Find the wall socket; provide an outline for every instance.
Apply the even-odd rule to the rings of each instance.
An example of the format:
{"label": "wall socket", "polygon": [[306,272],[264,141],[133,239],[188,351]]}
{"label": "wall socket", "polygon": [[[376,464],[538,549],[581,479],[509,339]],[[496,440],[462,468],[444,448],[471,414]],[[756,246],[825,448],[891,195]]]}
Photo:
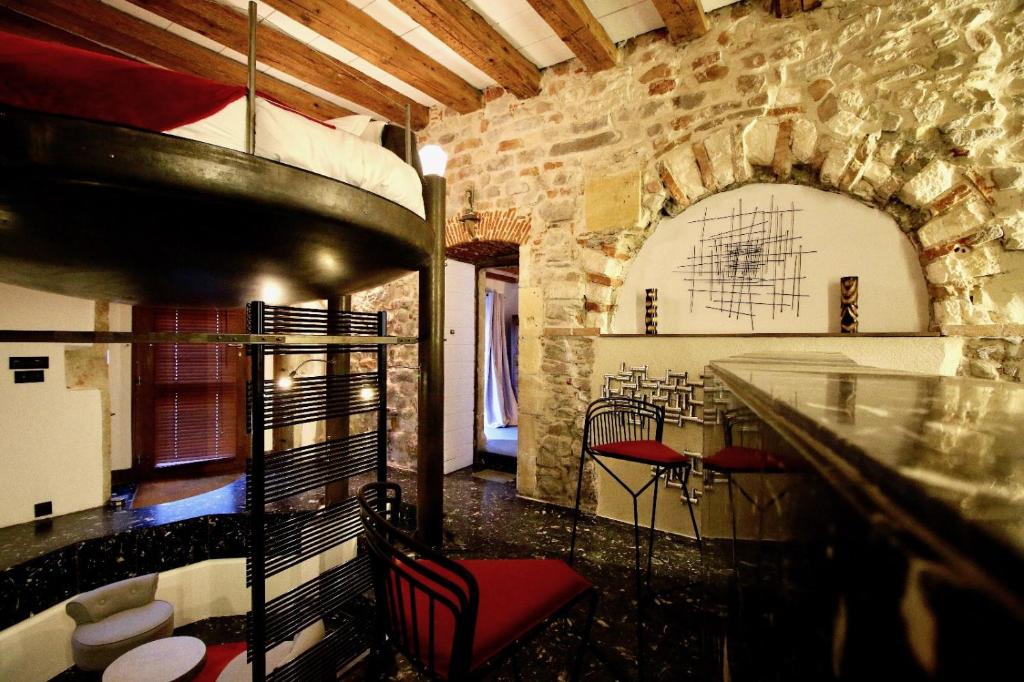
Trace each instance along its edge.
{"label": "wall socket", "polygon": [[52,504],[52,500],[34,504],[34,510],[35,518],[39,518],[45,516],[52,515],[53,511]]}

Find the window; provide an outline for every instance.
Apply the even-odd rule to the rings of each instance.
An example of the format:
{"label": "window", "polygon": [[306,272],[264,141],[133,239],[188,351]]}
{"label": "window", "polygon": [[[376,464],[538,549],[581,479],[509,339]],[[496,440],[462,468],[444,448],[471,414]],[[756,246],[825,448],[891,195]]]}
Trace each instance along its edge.
{"label": "window", "polygon": [[[137,348],[136,377],[137,407],[142,413],[136,423],[137,451],[143,469],[156,470],[180,465],[216,462],[243,463],[246,446],[244,430],[245,376],[244,354],[241,347],[223,344],[154,344]],[[196,332],[237,333],[244,331],[244,311],[236,309],[135,308],[136,331],[184,333]]]}

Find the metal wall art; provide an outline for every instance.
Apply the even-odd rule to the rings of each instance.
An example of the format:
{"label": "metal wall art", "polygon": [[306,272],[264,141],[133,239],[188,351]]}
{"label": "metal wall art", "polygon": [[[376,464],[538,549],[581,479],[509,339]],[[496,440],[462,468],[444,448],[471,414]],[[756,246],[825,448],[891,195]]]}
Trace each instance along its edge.
{"label": "metal wall art", "polygon": [[797,224],[797,217],[802,209],[793,204],[787,209],[776,206],[774,195],[764,209],[757,206],[746,209],[740,199],[732,210],[716,215],[705,215],[691,222],[700,226],[700,236],[685,264],[680,266],[690,298],[690,311],[696,306],[718,311],[729,319],[749,319],[751,331],[756,330],[755,319],[761,315],[771,316],[790,314],[800,317],[801,300],[810,296],[801,288],[806,277],[803,273],[803,257],[817,252],[803,248],[803,237]]}
{"label": "metal wall art", "polygon": [[681,427],[688,422],[702,424],[703,420],[699,411],[703,405],[703,400],[697,398],[696,390],[702,390],[702,383],[689,381],[688,372],[678,372],[666,371],[664,378],[654,378],[648,377],[648,366],[628,367],[624,361],[618,374],[606,374],[602,393],[603,397],[622,396],[640,399],[665,408],[667,422]]}

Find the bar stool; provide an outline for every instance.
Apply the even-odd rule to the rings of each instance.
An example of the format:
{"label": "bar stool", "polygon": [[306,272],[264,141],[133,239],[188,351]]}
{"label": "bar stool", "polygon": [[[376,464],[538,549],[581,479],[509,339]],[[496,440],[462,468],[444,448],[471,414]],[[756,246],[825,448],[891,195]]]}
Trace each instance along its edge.
{"label": "bar stool", "polygon": [[[638,497],[650,487],[654,487],[648,545],[646,581],[649,586],[655,536],[655,523],[658,495],[658,481],[665,472],[679,471],[693,527],[699,546],[703,547],[688,488],[688,481],[692,466],[690,459],[662,443],[665,414],[663,407],[632,398],[615,396],[596,400],[589,405],[585,419],[572,530],[569,563],[573,565],[582,485],[583,469],[587,456],[591,458],[632,496],[635,551],[635,567],[638,600],[642,590]],[[635,491],[606,465],[600,458],[615,459],[643,464],[654,468],[654,476],[641,487]]]}
{"label": "bar stool", "polygon": [[751,473],[768,474],[791,473],[803,468],[798,461],[764,450],[733,445],[732,426],[745,420],[741,417],[727,413],[723,417],[725,447],[710,456],[703,458],[703,468],[706,473],[719,474],[726,478],[730,511],[732,535],[732,556],[734,572],[737,568],[736,549],[737,538],[736,517],[733,489],[734,484],[746,498],[756,509],[759,516],[759,535],[765,509],[785,496],[789,491],[784,491],[779,495],[774,496],[766,503],[756,500],[741,486],[732,479],[734,475]]}
{"label": "bar stool", "polygon": [[[377,614],[377,634],[371,661],[374,666],[385,643],[399,650],[417,670],[433,680],[463,681],[481,679],[509,660],[514,664],[516,651],[556,619],[566,616],[577,604],[586,603],[586,616],[580,623],[579,648],[573,660],[570,681],[579,680],[598,598],[595,587],[560,559],[495,559],[453,560],[412,538],[395,524],[402,507],[401,487],[389,481],[364,484],[357,496],[366,545],[369,551]],[[375,670],[371,670],[370,679],[381,679]]]}

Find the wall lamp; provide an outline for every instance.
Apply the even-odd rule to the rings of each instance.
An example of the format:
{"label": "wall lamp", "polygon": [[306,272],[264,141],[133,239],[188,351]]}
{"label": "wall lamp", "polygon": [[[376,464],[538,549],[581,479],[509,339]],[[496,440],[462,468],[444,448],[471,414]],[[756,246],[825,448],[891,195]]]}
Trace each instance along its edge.
{"label": "wall lamp", "polygon": [[435,175],[443,178],[447,162],[447,155],[442,148],[436,145],[426,145],[421,149],[419,153],[422,169],[424,175]]}
{"label": "wall lamp", "polygon": [[294,381],[298,374],[300,369],[307,364],[315,362],[323,363],[328,366],[333,365],[333,361],[316,358],[310,358],[303,361],[287,374],[278,378],[275,383],[278,388],[284,390],[290,390],[294,385]]}
{"label": "wall lamp", "polygon": [[[282,390],[290,390],[294,385],[294,381],[302,367],[307,364],[317,362],[323,363],[328,366],[332,366],[334,361],[317,358],[310,358],[303,361],[287,374],[278,378],[275,383],[278,388]],[[375,389],[368,387],[361,388],[359,394],[360,399],[365,401],[372,400],[376,393]]]}

